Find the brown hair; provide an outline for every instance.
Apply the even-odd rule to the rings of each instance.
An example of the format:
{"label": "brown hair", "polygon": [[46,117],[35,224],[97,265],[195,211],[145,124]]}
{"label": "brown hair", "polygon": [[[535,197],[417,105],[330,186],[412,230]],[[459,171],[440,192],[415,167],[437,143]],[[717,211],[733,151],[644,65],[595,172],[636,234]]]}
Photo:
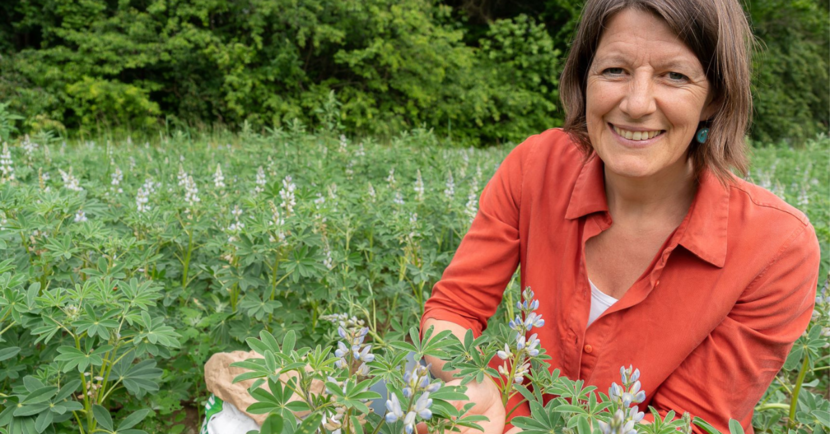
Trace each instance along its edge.
{"label": "brown hair", "polygon": [[730,167],[745,175],[748,163],[745,136],[750,121],[752,106],[750,87],[750,58],[754,41],[745,15],[737,0],[588,0],[584,7],[580,23],[562,74],[560,84],[560,96],[566,112],[564,128],[588,156],[593,149],[587,134],[586,113],[586,87],[587,75],[606,23],[611,16],[627,8],[636,8],[650,12],[663,19],[669,27],[695,54],[703,66],[714,96],[713,101],[720,107],[711,119],[700,123],[709,127],[708,140],[702,145],[693,140],[687,157],[692,158],[697,173],[707,166],[723,184],[732,180]]}

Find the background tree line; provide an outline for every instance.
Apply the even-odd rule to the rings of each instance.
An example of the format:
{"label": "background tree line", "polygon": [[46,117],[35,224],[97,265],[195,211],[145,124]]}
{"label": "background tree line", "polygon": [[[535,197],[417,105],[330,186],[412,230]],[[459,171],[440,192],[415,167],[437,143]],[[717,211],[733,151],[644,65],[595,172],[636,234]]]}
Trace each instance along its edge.
{"label": "background tree line", "polygon": [[[584,0],[4,0],[0,5],[0,100],[9,112],[21,115],[14,125],[20,132],[61,131],[134,130],[173,124],[191,127],[222,125],[232,128],[281,126],[294,121],[342,129],[345,133],[387,135],[424,125],[459,142],[482,145],[521,140],[528,135],[559,124],[563,115],[558,100],[558,77]],[[755,58],[754,94],[756,109],[751,138],[761,142],[800,142],[830,128],[830,11],[825,0],[743,0],[762,49]]]}

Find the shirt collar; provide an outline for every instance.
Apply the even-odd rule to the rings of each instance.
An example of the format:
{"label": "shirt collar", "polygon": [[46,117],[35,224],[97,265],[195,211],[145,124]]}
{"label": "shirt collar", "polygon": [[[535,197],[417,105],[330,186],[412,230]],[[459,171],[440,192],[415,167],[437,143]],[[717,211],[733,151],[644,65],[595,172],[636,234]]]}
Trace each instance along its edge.
{"label": "shirt collar", "polygon": [[[729,205],[729,192],[708,169],[704,169],[700,176],[697,192],[688,214],[678,229],[679,239],[678,243],[703,260],[719,268],[724,267],[727,250],[727,232]],[[565,217],[572,220],[594,213],[608,211],[604,182],[604,166],[601,160],[593,153],[583,166],[573,188]]]}

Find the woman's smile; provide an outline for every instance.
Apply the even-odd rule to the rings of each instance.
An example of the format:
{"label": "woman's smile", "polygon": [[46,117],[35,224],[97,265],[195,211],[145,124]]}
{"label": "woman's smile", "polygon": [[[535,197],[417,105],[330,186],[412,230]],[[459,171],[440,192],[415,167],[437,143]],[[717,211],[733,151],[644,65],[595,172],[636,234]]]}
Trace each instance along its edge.
{"label": "woman's smile", "polygon": [[663,137],[665,130],[657,129],[650,129],[639,127],[622,126],[608,123],[608,126],[622,145],[633,148],[644,148],[651,145],[659,140]]}

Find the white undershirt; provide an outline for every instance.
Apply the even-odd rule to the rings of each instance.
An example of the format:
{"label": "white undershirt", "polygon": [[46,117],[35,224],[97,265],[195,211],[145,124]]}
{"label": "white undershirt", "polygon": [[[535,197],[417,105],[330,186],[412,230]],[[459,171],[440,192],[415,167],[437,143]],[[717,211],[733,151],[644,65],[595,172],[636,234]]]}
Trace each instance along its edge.
{"label": "white undershirt", "polygon": [[615,298],[602,292],[589,280],[592,295],[591,300],[590,315],[589,313],[588,327],[610,307],[618,300]]}

